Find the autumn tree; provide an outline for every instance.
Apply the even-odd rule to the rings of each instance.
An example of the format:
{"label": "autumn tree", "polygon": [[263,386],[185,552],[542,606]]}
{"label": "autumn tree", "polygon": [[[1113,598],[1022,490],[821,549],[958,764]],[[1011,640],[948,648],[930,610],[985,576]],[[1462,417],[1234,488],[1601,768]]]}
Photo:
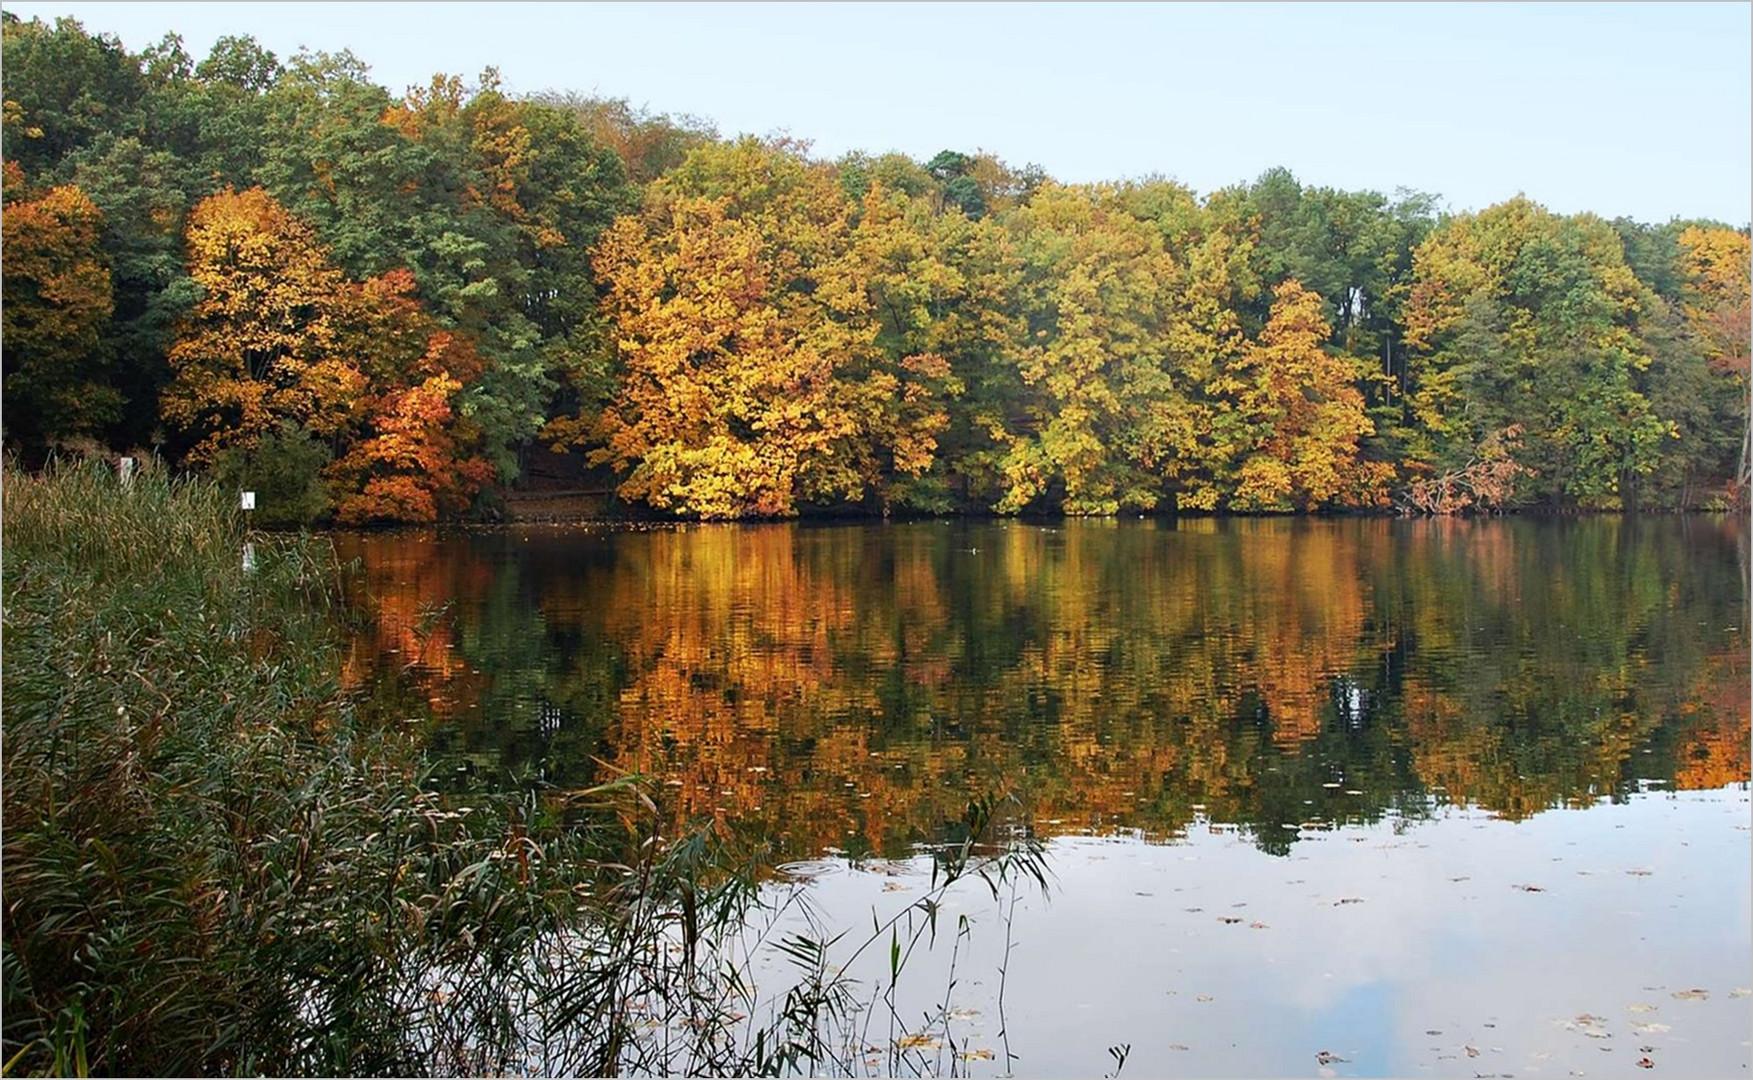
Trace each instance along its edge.
{"label": "autumn tree", "polygon": [[102,214],[82,190],[70,184],[38,193],[28,191],[21,168],[9,160],[4,166],[3,269],[5,302],[0,308],[3,327],[7,437],[34,450],[57,438],[98,432],[118,416],[123,399],[110,383],[110,361],[103,339],[113,308],[111,272],[98,243]]}
{"label": "autumn tree", "polygon": [[1022,407],[1025,419],[1001,465],[1007,485],[999,510],[1051,507],[1078,514],[1111,514],[1123,508],[1148,509],[1204,465],[1213,417],[1203,383],[1235,343],[1233,318],[1210,309],[1201,275],[1219,269],[1167,248],[1162,230],[1131,212],[1124,188],[1066,188],[1048,184],[1005,221],[1024,262],[1022,302],[1028,345],[1018,358],[1018,371],[1027,389]]}
{"label": "autumn tree", "polygon": [[852,205],[827,168],[807,162],[790,147],[747,140],[702,149],[650,189],[643,214],[621,219],[606,235],[596,258],[623,370],[616,398],[600,418],[596,459],[627,471],[621,493],[660,508],[710,518],[792,515],[803,503],[866,498],[879,459],[908,474],[930,467],[932,429],[929,385],[948,376],[940,359],[923,354],[891,360],[877,344],[879,331],[852,238]]}
{"label": "autumn tree", "polygon": [[337,346],[336,324],[346,282],[308,227],[259,187],[243,192],[224,192],[206,199],[191,212],[188,239],[190,275],[203,292],[168,356],[175,377],[163,396],[164,416],[191,441],[191,459],[205,462],[230,445],[249,445],[283,419],[292,419],[325,438],[341,431],[364,384],[363,376]]}
{"label": "autumn tree", "polygon": [[470,338],[444,328],[415,301],[413,275],[403,269],[349,288],[337,335],[349,355],[356,357],[362,379],[360,392],[354,401],[348,449],[325,472],[338,494],[336,516],[340,524],[427,523],[458,517],[469,509],[476,494],[493,479],[494,469],[481,452],[482,434],[479,427],[457,412],[457,398],[465,385],[480,374],[482,362]]}
{"label": "autumn tree", "polygon": [[1330,333],[1320,296],[1291,279],[1275,288],[1271,315],[1257,342],[1250,343],[1231,367],[1235,414],[1253,432],[1254,447],[1239,463],[1230,508],[1251,511],[1311,510],[1331,505],[1381,505],[1391,472],[1385,465],[1360,461],[1359,441],[1374,431],[1357,384],[1365,369],[1356,359],[1324,348]]}
{"label": "autumn tree", "polygon": [[1749,415],[1747,397],[1750,352],[1753,348],[1753,241],[1746,231],[1692,226],[1678,236],[1684,314],[1691,332],[1701,346],[1704,357],[1735,391],[1742,435],[1733,481],[1742,500],[1753,480],[1753,415]]}
{"label": "autumn tree", "polygon": [[896,504],[937,512],[968,506],[984,509],[1001,494],[994,469],[1016,423],[1009,412],[1018,402],[1015,360],[1024,335],[1013,297],[1022,266],[1006,232],[989,219],[972,219],[958,208],[943,212],[929,188],[892,187],[880,178],[893,172],[880,163],[863,182],[852,252],[878,327],[876,344],[880,360],[869,400],[874,428],[891,433],[886,497]]}
{"label": "autumn tree", "polygon": [[341,266],[359,280],[401,268],[413,271],[420,301],[444,326],[473,338],[484,362],[480,374],[463,388],[456,407],[480,427],[502,480],[518,475],[520,449],[541,427],[570,387],[572,400],[600,392],[603,347],[588,252],[613,216],[631,207],[631,191],[614,153],[599,147],[566,111],[507,97],[491,68],[473,83],[442,75],[398,100],[371,83],[362,64],[349,55],[304,54],[294,57],[269,96],[274,151],[260,171],[269,187],[313,222]]}

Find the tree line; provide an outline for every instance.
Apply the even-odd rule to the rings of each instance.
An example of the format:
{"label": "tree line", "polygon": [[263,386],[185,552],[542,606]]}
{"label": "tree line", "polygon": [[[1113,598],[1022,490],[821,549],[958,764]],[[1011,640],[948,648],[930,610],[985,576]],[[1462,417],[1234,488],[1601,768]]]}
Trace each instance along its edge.
{"label": "tree line", "polygon": [[658,512],[713,519],[789,516],[809,511],[1060,513],[1692,509],[1740,504],[1748,491],[1749,231],[1711,221],[1644,222],[1554,213],[1522,196],[1474,213],[1440,213],[1434,196],[1309,187],[1282,168],[1203,196],[1168,178],[1070,185],[983,153],[849,155],[827,162],[788,139],[721,138],[709,123],[576,94],[507,95],[493,70],[391,94],[350,53],[303,52],[283,61],[250,38],[225,37],[197,62],[174,34],[136,54],[66,18],[51,24],[4,15],[4,443],[28,463],[61,446],[141,447],[263,491],[264,512],[285,521],[418,522],[491,514],[539,446],[578,454],[626,498]]}

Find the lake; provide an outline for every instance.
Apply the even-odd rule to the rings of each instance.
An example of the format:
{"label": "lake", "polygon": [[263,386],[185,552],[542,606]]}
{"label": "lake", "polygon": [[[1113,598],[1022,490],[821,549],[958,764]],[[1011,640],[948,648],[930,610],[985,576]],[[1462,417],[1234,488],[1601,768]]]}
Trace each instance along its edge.
{"label": "lake", "polygon": [[[343,675],[382,714],[419,725],[446,772],[583,787],[623,771],[646,775],[675,830],[704,821],[767,850],[771,896],[795,895],[853,942],[931,887],[932,849],[960,839],[969,798],[1003,796],[1001,823],[1045,841],[1049,888],[959,882],[945,897],[936,946],[909,958],[898,1008],[909,1017],[936,1010],[949,1032],[912,1044],[922,1067],[984,1075],[1417,1076],[1746,1075],[1753,1029],[1753,848],[1750,844],[1747,535],[1736,519],[1692,517],[1471,521],[1231,519],[637,527],[565,526],[335,535],[339,555],[358,562],[349,601],[364,616]],[[873,987],[889,976],[887,938],[851,969]],[[762,968],[783,982],[784,958],[766,957]]]}

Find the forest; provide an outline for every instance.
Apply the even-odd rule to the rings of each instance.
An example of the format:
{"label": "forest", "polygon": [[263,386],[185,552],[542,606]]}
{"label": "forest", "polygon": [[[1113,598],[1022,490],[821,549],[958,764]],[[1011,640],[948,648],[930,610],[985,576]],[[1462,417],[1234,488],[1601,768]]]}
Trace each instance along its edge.
{"label": "forest", "polygon": [[147,453],[258,492],[261,523],[364,525],[494,518],[530,480],[533,457],[561,453],[629,512],[719,520],[833,514],[1046,514],[1689,510],[1745,505],[1749,481],[1750,240],[1746,224],[1556,214],[1523,196],[1471,213],[1441,213],[1437,196],[1310,187],[1283,168],[1203,196],[1166,177],[1071,185],[976,150],[820,158],[789,138],[722,137],[708,121],[565,92],[511,96],[491,69],[472,82],[446,75],[397,97],[352,53],[276,56],[250,38],[225,37],[197,61],[174,34],[138,53],[67,18],[51,24],[3,15],[4,444],[27,467],[61,450]]}

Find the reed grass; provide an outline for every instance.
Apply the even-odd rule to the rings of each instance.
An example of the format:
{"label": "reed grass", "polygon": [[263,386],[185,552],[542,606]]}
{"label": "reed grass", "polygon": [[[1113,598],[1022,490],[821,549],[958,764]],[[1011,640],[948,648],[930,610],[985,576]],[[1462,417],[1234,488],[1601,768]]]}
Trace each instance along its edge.
{"label": "reed grass", "polygon": [[[368,723],[339,684],[338,564],[324,539],[252,534],[228,492],[148,463],[125,488],[101,460],[72,460],[30,475],[7,463],[0,498],[3,604],[0,973],[4,1075],[135,1075],[720,1075],[867,1072],[862,1041],[882,998],[861,1004],[823,932],[764,939],[794,896],[766,907],[750,859],[708,831],[665,840],[648,790],[632,777],[576,793],[529,788],[456,794],[430,784],[419,748],[403,730]],[[921,934],[946,890],[978,873],[993,887],[1023,875],[1045,884],[1038,846],[981,849],[993,807],[976,801],[965,840],[940,852],[942,876],[927,898],[876,927],[858,951]],[[750,976],[755,948],[776,947],[800,963],[799,980],[784,994],[764,995]],[[933,1062],[894,1055],[888,1071],[933,1072]]]}

